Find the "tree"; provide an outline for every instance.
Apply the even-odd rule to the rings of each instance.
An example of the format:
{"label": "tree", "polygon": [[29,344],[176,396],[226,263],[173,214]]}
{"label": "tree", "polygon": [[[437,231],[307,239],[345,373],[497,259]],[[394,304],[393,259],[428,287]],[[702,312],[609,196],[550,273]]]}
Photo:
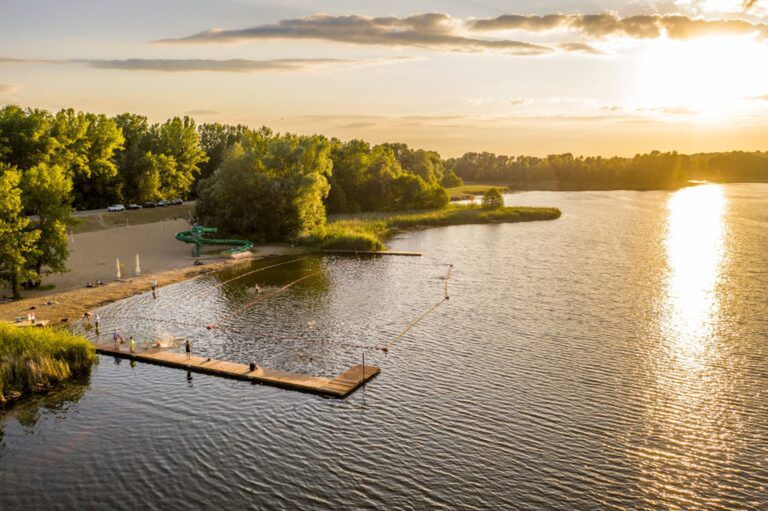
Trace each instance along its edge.
{"label": "tree", "polygon": [[445,171],[443,177],[441,181],[441,185],[446,188],[458,187],[464,185],[464,181],[459,177],[456,174],[453,170],[450,169]]}
{"label": "tree", "polygon": [[502,195],[498,189],[494,187],[492,187],[483,194],[482,201],[482,207],[485,209],[498,209],[504,207],[504,200]]}
{"label": "tree", "polygon": [[28,268],[27,263],[29,259],[35,255],[35,244],[39,235],[37,231],[28,230],[29,221],[22,211],[21,190],[19,186],[21,179],[21,172],[6,165],[0,163],[0,282],[4,282],[10,285],[14,298],[20,298],[20,283],[36,276],[34,271]]}
{"label": "tree", "polygon": [[327,179],[331,173],[330,142],[321,136],[303,137],[288,134],[271,138],[268,142],[247,148],[238,143],[226,151],[221,165],[210,178],[200,181],[197,214],[204,223],[215,226],[223,231],[243,235],[260,242],[290,240],[309,233],[325,224],[325,210],[323,202],[328,193],[329,187]]}
{"label": "tree", "polygon": [[47,163],[61,166],[73,180],[74,204],[82,208],[102,207],[111,197],[117,170],[113,157],[115,153],[124,143],[124,138],[115,121],[102,114],[76,112],[72,109],[64,109],[57,113],[51,131],[51,135],[55,141],[53,149],[46,160]]}
{"label": "tree", "polygon": [[166,198],[188,195],[200,171],[200,165],[208,159],[200,144],[200,138],[193,119],[186,116],[182,118],[176,117],[158,125],[153,125],[150,130],[151,142],[150,150],[155,154],[171,157],[175,163],[174,168],[164,167],[165,173],[161,174],[161,191]]}
{"label": "tree", "polygon": [[48,111],[37,109],[24,109],[15,105],[8,105],[0,110],[0,161],[18,169],[24,170],[47,160],[53,149],[54,141],[51,135],[53,117]]}
{"label": "tree", "polygon": [[66,261],[69,255],[66,227],[73,222],[71,201],[72,181],[60,166],[42,163],[27,171],[21,180],[22,202],[26,212],[34,217],[28,226],[38,234],[35,244],[35,252],[27,259],[27,266],[35,273],[34,286],[38,287],[44,274],[67,272]]}

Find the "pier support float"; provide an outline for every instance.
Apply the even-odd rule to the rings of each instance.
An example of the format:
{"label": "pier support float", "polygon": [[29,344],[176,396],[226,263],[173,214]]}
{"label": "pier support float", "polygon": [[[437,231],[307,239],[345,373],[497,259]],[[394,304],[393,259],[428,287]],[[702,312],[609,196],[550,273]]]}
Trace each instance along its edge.
{"label": "pier support float", "polygon": [[259,367],[252,371],[248,365],[194,356],[187,359],[186,354],[158,349],[139,350],[132,354],[126,348],[118,349],[111,343],[95,344],[97,353],[201,373],[241,380],[323,395],[336,398],[345,398],[366,382],[376,376],[381,371],[378,367],[370,365],[355,365],[335,378],[326,378]]}

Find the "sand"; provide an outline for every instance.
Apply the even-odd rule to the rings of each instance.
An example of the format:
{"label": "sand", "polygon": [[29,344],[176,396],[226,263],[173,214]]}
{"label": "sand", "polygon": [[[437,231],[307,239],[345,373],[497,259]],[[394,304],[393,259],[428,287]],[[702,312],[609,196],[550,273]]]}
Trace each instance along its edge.
{"label": "sand", "polygon": [[[26,315],[34,305],[37,319],[49,319],[54,324],[80,319],[84,312],[105,304],[145,292],[149,289],[151,281],[157,278],[159,287],[184,280],[234,264],[242,264],[243,258],[234,259],[221,253],[226,247],[206,247],[201,256],[202,266],[195,266],[191,246],[175,239],[174,234],[190,227],[186,220],[174,220],[147,224],[116,227],[90,232],[74,234],[70,242],[70,257],[67,263],[69,273],[48,275],[43,278],[43,286],[54,284],[53,289],[23,291],[24,300],[0,304],[0,320],[11,320]],[[248,259],[302,252],[302,249],[279,245],[257,246]],[[107,285],[94,288],[85,288],[87,282],[104,281]],[[117,282],[117,257],[122,265],[122,281]],[[137,276],[135,270],[135,260],[138,253],[140,261],[141,276]],[[0,288],[0,295],[10,296],[10,290]],[[55,301],[56,305],[46,306],[46,301]]]}

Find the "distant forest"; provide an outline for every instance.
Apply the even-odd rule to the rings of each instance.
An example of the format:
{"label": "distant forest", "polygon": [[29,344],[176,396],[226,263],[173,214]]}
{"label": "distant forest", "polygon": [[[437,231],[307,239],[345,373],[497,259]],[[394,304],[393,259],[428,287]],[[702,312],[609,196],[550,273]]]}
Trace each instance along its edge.
{"label": "distant forest", "polygon": [[[153,125],[144,116],[126,113],[112,117],[66,109],[56,112],[10,105],[0,108],[0,167],[13,168],[25,175],[34,168],[39,173],[58,171],[71,183],[70,201],[75,210],[102,208],[113,203],[143,202],[174,198],[196,199],[235,147],[262,158],[256,168],[276,176],[283,165],[314,167],[323,175],[329,190],[322,193],[324,208],[330,213],[352,213],[370,211],[439,208],[448,200],[444,188],[462,185],[462,181],[493,182],[521,189],[553,189],[576,190],[605,189],[675,189],[690,180],[707,180],[721,182],[768,181],[768,152],[735,152],[686,155],[653,151],[630,158],[577,157],[567,153],[545,157],[496,155],[492,153],[467,153],[458,158],[443,159],[436,151],[413,149],[402,143],[370,144],[362,140],[343,141],[318,135],[310,137],[276,133],[266,127],[255,130],[246,126],[215,123],[196,124],[192,117],[177,117]],[[313,162],[297,154],[286,160],[289,150],[305,151],[307,147],[313,148]]]}
{"label": "distant forest", "polygon": [[576,157],[569,153],[543,157],[498,155],[491,153],[466,153],[461,157],[444,160],[444,169],[452,171],[460,178],[467,181],[502,183],[520,189],[591,190],[627,189],[644,190],[677,188],[692,180],[705,180],[717,182],[759,182],[768,181],[768,152],[744,152],[702,153],[690,155],[656,151],[637,155],[631,158]]}

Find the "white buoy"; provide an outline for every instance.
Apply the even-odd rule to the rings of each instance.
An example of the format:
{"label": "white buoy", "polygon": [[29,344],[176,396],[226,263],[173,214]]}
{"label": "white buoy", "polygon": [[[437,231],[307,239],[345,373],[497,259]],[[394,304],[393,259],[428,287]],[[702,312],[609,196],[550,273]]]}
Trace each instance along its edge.
{"label": "white buoy", "polygon": [[136,276],[140,276],[141,272],[140,261],[139,254],[136,254],[135,267],[135,274]]}
{"label": "white buoy", "polygon": [[119,281],[122,277],[121,272],[121,268],[119,258],[116,258],[117,277],[117,278]]}

